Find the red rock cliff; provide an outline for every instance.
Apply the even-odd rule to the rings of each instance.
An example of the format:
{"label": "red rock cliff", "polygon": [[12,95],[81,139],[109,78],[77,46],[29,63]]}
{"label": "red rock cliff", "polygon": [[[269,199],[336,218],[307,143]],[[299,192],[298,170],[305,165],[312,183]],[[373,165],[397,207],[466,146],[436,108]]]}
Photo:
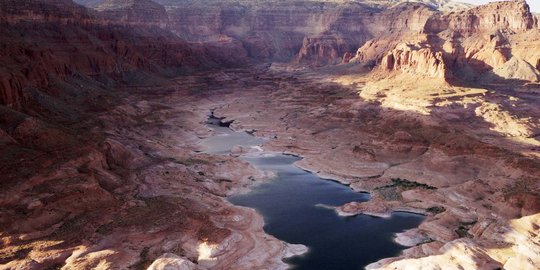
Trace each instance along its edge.
{"label": "red rock cliff", "polygon": [[[212,48],[190,45],[168,31],[152,26],[139,26],[135,32],[131,23],[124,24],[124,18],[120,18],[112,24],[104,21],[101,15],[69,1],[47,1],[41,0],[21,1],[3,0],[0,4],[0,22],[4,27],[0,28],[1,37],[0,44],[0,58],[3,64],[0,70],[0,104],[20,110],[31,98],[30,87],[45,90],[49,94],[54,94],[55,90],[50,88],[52,81],[58,79],[62,80],[78,74],[95,78],[108,78],[125,82],[127,74],[142,73],[168,74],[176,71],[208,66],[215,62],[231,61],[222,56]],[[209,57],[210,53],[216,56]]]}
{"label": "red rock cliff", "polygon": [[[495,78],[492,73],[496,70],[504,79],[512,79],[535,78],[536,71],[525,68],[526,64],[516,65],[511,63],[526,63],[537,70],[540,53],[534,49],[540,39],[540,34],[537,21],[531,13],[525,1],[516,1],[497,2],[463,11],[446,13],[418,8],[395,14],[395,23],[400,30],[380,34],[378,38],[368,41],[358,50],[353,62],[359,62],[368,65],[381,64],[383,70],[401,71],[440,78],[454,75],[466,80],[476,80],[486,77]],[[417,20],[414,27],[401,23],[404,17],[424,19]],[[419,46],[409,46],[405,50],[396,47],[403,42],[411,44],[423,44]],[[507,62],[513,57],[518,59],[507,65]],[[518,74],[525,70],[529,74]],[[444,67],[441,73],[441,63]],[[399,62],[403,58],[408,60]]]}
{"label": "red rock cliff", "polygon": [[531,13],[526,2],[522,0],[508,1],[494,2],[464,11],[447,14],[438,14],[434,16],[426,23],[425,30],[426,33],[438,33],[442,31],[449,30],[458,32],[463,35],[467,36],[485,32],[492,32],[498,30],[516,32],[524,32],[532,29],[537,28],[537,22]]}
{"label": "red rock cliff", "polygon": [[382,58],[381,65],[381,69],[389,71],[400,71],[409,73],[414,76],[425,76],[446,79],[448,75],[442,52],[434,52],[431,48],[423,46],[419,44],[401,44]]}

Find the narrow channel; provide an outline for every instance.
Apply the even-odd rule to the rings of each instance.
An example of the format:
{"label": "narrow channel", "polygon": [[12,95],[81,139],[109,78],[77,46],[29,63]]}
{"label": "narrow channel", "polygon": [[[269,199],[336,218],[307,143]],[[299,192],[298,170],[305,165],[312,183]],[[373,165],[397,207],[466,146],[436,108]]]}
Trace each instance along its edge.
{"label": "narrow channel", "polygon": [[[256,154],[248,154],[240,157],[259,169],[274,172],[275,178],[261,185],[254,187],[250,193],[230,197],[229,201],[237,205],[254,208],[264,217],[265,223],[264,230],[279,239],[289,243],[306,245],[309,249],[308,253],[288,259],[286,262],[291,265],[291,269],[310,270],[340,270],[363,269],[367,265],[381,259],[398,255],[404,248],[393,241],[394,234],[418,226],[424,218],[420,215],[407,213],[395,213],[389,218],[381,218],[363,215],[351,217],[342,217],[337,215],[334,210],[324,206],[338,206],[353,201],[361,202],[369,200],[369,195],[355,192],[345,185],[323,179],[294,165],[300,158],[284,154],[260,152]],[[263,144],[265,140],[253,136],[245,132],[235,132],[212,116],[207,123],[214,131],[214,135],[206,139],[201,143],[205,148],[207,153],[228,154],[234,146],[257,147]]]}

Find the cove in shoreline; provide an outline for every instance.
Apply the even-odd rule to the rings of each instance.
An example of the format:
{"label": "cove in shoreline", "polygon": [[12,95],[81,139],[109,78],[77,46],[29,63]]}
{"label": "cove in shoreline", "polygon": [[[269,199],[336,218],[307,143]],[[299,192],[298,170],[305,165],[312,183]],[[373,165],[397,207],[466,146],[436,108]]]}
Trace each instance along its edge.
{"label": "cove in shoreline", "polygon": [[[394,242],[395,233],[416,227],[425,219],[422,215],[400,212],[393,213],[388,219],[364,215],[345,217],[338,215],[332,208],[352,201],[363,202],[369,200],[369,194],[355,192],[349,187],[332,180],[320,178],[313,173],[302,169],[293,164],[302,158],[288,154],[256,152],[239,157],[261,170],[274,172],[275,178],[253,188],[251,192],[230,197],[229,201],[237,205],[256,209],[265,219],[264,231],[287,243],[306,245],[310,250],[305,254],[284,260],[294,269],[362,269],[369,264],[382,259],[398,255],[404,247]],[[208,123],[214,130],[215,134],[201,143],[209,153],[220,154],[228,154],[234,146],[255,147],[261,145],[264,141],[245,132],[237,132],[216,123],[215,119]]]}

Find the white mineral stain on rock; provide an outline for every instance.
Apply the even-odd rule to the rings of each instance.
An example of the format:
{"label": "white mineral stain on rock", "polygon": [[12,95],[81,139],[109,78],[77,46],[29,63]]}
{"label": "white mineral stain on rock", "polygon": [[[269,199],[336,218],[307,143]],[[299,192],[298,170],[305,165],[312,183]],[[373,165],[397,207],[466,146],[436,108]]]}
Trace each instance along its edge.
{"label": "white mineral stain on rock", "polygon": [[205,241],[201,243],[200,243],[197,249],[198,254],[198,261],[211,260],[215,260],[215,258],[212,258],[212,255],[217,246],[216,244],[209,244],[209,243]]}

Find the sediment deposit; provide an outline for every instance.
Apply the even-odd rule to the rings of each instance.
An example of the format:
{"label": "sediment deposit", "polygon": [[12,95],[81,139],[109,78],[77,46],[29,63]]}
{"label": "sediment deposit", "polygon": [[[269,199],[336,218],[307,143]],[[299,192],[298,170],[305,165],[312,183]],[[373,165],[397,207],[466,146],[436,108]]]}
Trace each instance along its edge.
{"label": "sediment deposit", "polygon": [[268,175],[233,156],[204,154],[197,143],[211,132],[204,124],[210,111],[232,123],[231,127],[269,139],[264,149],[303,156],[298,166],[372,194],[370,202],[346,204],[335,209],[337,214],[386,216],[393,211],[411,211],[428,216],[419,228],[397,235],[397,241],[411,247],[401,254],[369,265],[373,269],[435,268],[448,269],[535,269],[540,263],[539,229],[540,223],[540,122],[539,95],[540,27],[524,1],[517,0],[471,8],[441,0],[424,3],[393,3],[384,1],[316,2],[210,2],[204,6],[188,0],[79,1],[95,8],[87,8],[66,0],[0,1],[0,172],[3,176],[0,185],[0,269],[89,269],[142,268],[161,269],[167,265],[195,269],[280,269],[288,267],[281,259],[304,251],[264,233],[262,217],[253,210],[231,205],[225,198],[267,179]]}

